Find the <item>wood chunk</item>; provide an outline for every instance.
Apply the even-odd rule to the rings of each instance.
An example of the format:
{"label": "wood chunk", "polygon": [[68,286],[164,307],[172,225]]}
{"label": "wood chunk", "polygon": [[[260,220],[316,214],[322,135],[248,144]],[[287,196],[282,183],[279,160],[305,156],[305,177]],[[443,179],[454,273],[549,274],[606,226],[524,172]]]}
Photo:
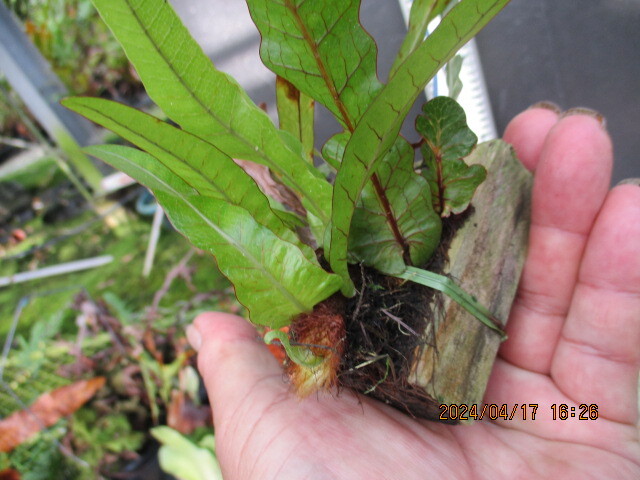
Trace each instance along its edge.
{"label": "wood chunk", "polygon": [[[473,295],[505,325],[516,291],[526,254],[530,216],[532,176],[515,157],[509,145],[499,140],[480,144],[467,159],[469,164],[476,163],[484,165],[488,172],[487,179],[478,189],[472,203],[474,210],[456,233],[448,252],[449,260],[443,271],[465,290]],[[437,320],[423,334],[426,341],[415,353],[408,382],[422,388],[439,403],[472,405],[481,403],[500,342],[500,335],[485,326],[443,294],[440,305],[433,305]]]}

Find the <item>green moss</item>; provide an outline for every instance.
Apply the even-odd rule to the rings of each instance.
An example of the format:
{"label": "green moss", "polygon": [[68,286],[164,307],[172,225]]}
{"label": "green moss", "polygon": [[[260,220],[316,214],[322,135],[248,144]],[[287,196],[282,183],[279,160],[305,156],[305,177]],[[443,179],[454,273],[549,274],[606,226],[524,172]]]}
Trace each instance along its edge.
{"label": "green moss", "polygon": [[[129,212],[116,228],[109,228],[102,222],[97,222],[82,233],[66,238],[57,243],[23,259],[4,260],[0,266],[0,277],[23,271],[101,255],[112,255],[115,259],[109,264],[93,269],[20,284],[0,289],[0,337],[5,336],[21,298],[27,296],[31,299],[22,312],[18,331],[25,331],[35,322],[46,319],[53,315],[69,308],[75,295],[84,289],[94,299],[100,298],[106,293],[116,298],[132,312],[140,312],[151,305],[155,294],[162,286],[168,273],[189,251],[191,247],[184,238],[171,229],[162,230],[151,275],[147,278],[142,277],[143,264],[150,231],[150,223]],[[227,288],[228,284],[218,271],[211,255],[192,255],[188,265],[194,270],[191,278],[194,290],[181,278],[176,278],[160,303],[160,307],[172,309],[177,302],[189,300],[198,293]],[[62,226],[51,227],[38,222],[38,243],[42,244],[88,220],[93,214],[87,214]]]}

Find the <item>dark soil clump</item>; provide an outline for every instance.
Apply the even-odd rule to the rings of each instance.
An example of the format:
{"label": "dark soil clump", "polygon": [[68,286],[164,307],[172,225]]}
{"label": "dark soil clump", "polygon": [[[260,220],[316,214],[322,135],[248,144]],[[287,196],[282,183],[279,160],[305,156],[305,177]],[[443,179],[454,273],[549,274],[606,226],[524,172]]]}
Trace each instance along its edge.
{"label": "dark soil clump", "polygon": [[[379,400],[415,417],[437,419],[440,412],[439,403],[418,386],[412,385],[408,380],[413,357],[421,346],[433,345],[433,329],[428,328],[437,312],[441,297],[439,292],[414,283],[383,275],[373,269],[356,265],[351,272],[357,291],[356,295],[347,301],[344,315],[346,326],[346,347],[339,373],[339,384]],[[447,260],[447,252],[454,234],[471,212],[466,213],[446,220],[443,226],[443,236],[438,251],[424,268],[440,274]]]}

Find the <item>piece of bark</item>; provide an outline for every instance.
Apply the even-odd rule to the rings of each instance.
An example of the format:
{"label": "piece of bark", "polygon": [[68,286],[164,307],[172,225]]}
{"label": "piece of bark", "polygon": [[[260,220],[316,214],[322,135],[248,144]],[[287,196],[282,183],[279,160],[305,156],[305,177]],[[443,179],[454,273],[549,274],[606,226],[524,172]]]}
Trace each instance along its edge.
{"label": "piece of bark", "polygon": [[[526,253],[530,213],[532,176],[515,157],[509,145],[498,140],[479,145],[466,161],[484,165],[488,172],[487,179],[478,189],[472,202],[473,210],[462,226],[456,233],[448,252],[449,261],[442,273],[448,275],[466,291],[474,296],[505,325],[515,295]],[[480,406],[501,339],[498,333],[488,328],[444,294],[441,304],[433,307],[436,319],[423,334],[428,345],[420,347],[414,356],[409,381],[412,385],[421,386],[438,404],[475,405]],[[446,418],[450,410],[442,408]]]}

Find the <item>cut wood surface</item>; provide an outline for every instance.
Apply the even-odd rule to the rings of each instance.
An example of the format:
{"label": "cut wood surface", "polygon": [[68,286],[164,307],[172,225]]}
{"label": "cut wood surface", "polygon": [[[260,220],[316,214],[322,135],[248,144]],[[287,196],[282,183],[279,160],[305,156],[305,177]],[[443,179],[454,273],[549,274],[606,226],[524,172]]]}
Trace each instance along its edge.
{"label": "cut wood surface", "polygon": [[[516,291],[525,258],[530,215],[532,176],[515,157],[509,145],[497,140],[479,145],[468,159],[468,164],[477,163],[484,165],[488,172],[487,179],[478,189],[472,203],[474,209],[453,239],[448,253],[449,261],[442,273],[448,275],[465,290],[475,296],[504,325],[507,320]],[[500,335],[485,326],[443,294],[439,305],[434,307],[436,319],[423,334],[428,345],[420,347],[415,355],[408,381],[425,389],[427,393],[439,403],[472,405],[481,403],[500,342]]]}

